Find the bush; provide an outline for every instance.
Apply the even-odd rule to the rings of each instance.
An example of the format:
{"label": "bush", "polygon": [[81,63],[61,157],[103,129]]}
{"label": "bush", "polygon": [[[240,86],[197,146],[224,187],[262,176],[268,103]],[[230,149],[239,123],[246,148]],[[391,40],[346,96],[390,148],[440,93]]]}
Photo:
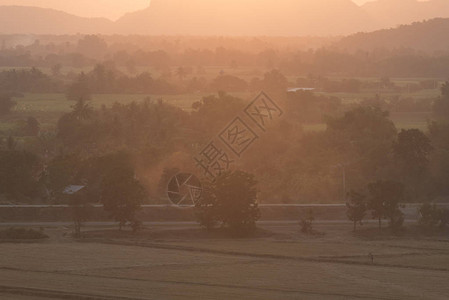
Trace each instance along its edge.
{"label": "bush", "polygon": [[231,233],[242,235],[253,233],[256,227],[256,222],[260,217],[260,211],[257,202],[257,191],[256,187],[257,183],[253,175],[240,171],[226,172],[217,178],[215,182],[206,188],[201,198],[196,205],[196,214],[200,225],[210,229],[218,224],[229,229]]}
{"label": "bush", "polygon": [[6,95],[0,95],[0,116],[8,114],[11,110],[16,104],[16,102],[11,99],[12,98]]}
{"label": "bush", "polygon": [[35,229],[15,228],[11,228],[4,230],[0,231],[0,239],[19,240],[32,240],[45,239],[49,237],[45,234],[39,231],[33,230]]}
{"label": "bush", "polygon": [[419,224],[422,229],[429,230],[435,230],[438,226],[441,230],[446,227],[449,221],[449,210],[445,208],[439,208],[434,204],[425,203],[420,207],[418,211],[420,216],[419,220]]}
{"label": "bush", "polygon": [[436,206],[435,204],[424,203],[418,210],[420,216],[419,221],[418,220],[420,226],[424,229],[434,229],[438,224],[440,220],[440,214],[439,210]]}
{"label": "bush", "polygon": [[313,222],[315,219],[314,213],[312,209],[311,209],[304,215],[302,215],[300,220],[301,232],[307,234],[312,234],[313,232]]}

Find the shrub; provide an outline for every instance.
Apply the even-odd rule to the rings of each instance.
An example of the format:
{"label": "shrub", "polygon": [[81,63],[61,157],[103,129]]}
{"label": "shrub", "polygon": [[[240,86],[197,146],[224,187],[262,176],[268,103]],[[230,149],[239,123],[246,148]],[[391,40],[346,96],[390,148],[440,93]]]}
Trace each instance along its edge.
{"label": "shrub", "polygon": [[21,240],[33,240],[44,239],[48,238],[48,236],[42,232],[34,230],[35,229],[15,228],[10,228],[0,231],[0,239]]}

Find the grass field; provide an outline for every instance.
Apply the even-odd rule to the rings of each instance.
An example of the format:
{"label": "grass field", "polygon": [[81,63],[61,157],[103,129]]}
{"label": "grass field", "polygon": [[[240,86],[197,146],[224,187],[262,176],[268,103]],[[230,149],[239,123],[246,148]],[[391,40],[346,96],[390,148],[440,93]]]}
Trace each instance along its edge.
{"label": "grass field", "polygon": [[[43,129],[49,129],[53,128],[62,114],[70,111],[74,103],[66,100],[64,94],[26,94],[22,97],[16,97],[17,105],[13,113],[5,117],[0,120],[0,132],[7,132],[13,129],[17,123],[24,120],[29,116],[35,116],[39,121]],[[127,104],[136,101],[142,101],[148,98],[155,101],[159,99],[188,111],[190,110],[193,103],[200,100],[205,96],[212,93],[207,93],[203,94],[165,95],[123,94],[106,94],[94,95],[91,104],[94,108],[99,108],[104,105],[109,106],[116,102]],[[404,129],[417,128],[422,130],[426,130],[428,121],[431,116],[430,112],[425,112],[415,113],[392,113],[391,118],[399,129]],[[345,103],[350,103],[359,102],[373,94],[365,93],[350,94],[346,93],[335,93],[334,95],[342,98]],[[419,97],[428,98],[437,96],[438,90],[432,91],[424,91],[413,94],[413,97]],[[320,131],[326,128],[325,124],[305,124],[305,130],[316,131]],[[251,97],[250,93],[236,93],[235,95],[244,99],[248,99]]]}
{"label": "grass field", "polygon": [[[449,295],[449,241],[448,237],[420,238],[407,236],[374,238],[359,237],[352,234],[350,225],[320,225],[316,227],[323,235],[307,236],[299,235],[297,226],[273,225],[264,229],[265,235],[251,239],[230,239],[191,234],[199,230],[192,228],[176,228],[154,227],[145,235],[88,239],[83,242],[75,242],[62,234],[69,229],[46,229],[51,238],[48,242],[25,244],[0,244],[2,255],[0,259],[0,298],[7,299],[238,299],[447,299]],[[368,253],[374,254],[374,264],[369,257]],[[149,237],[157,233],[158,238]]]}

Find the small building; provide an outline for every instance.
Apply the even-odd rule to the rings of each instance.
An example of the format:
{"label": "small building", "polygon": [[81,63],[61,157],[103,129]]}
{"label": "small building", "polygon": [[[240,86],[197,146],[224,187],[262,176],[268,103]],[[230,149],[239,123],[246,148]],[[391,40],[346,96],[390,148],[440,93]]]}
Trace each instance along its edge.
{"label": "small building", "polygon": [[291,88],[287,89],[287,92],[294,92],[292,93],[299,91],[314,91],[317,89],[313,88],[302,87],[298,87],[296,88]]}

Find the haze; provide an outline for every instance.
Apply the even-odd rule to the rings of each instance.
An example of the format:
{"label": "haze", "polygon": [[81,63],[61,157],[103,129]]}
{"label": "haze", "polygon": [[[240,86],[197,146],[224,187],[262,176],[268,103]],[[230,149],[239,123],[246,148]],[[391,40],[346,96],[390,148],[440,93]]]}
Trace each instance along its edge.
{"label": "haze", "polygon": [[88,17],[104,17],[113,20],[117,19],[127,12],[138,10],[148,7],[150,0],[88,0],[9,0],[0,0],[0,5],[9,5],[32,6],[55,9],[79,16]]}
{"label": "haze", "polygon": [[[151,0],[134,0],[130,1],[124,0],[66,0],[62,1],[60,0],[0,0],[0,5],[9,5],[32,6],[55,9],[64,11],[78,16],[89,17],[105,17],[113,20],[117,19],[126,13],[148,7]],[[360,5],[370,1],[368,0],[353,0],[356,4]]]}

